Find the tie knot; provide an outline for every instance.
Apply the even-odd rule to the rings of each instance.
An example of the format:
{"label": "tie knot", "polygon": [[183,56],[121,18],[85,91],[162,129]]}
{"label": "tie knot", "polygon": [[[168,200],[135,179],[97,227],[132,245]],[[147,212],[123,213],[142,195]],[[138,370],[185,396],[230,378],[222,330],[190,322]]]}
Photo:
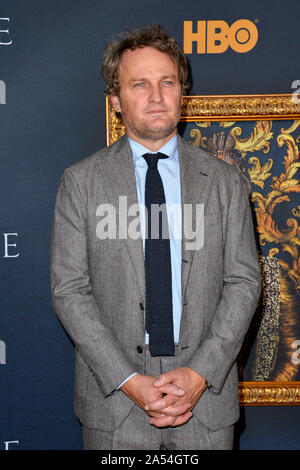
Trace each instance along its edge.
{"label": "tie knot", "polygon": [[169,158],[168,156],[162,153],[159,152],[154,154],[150,153],[144,154],[143,157],[146,161],[148,165],[148,168],[155,169],[157,169],[157,164],[159,159],[164,159]]}

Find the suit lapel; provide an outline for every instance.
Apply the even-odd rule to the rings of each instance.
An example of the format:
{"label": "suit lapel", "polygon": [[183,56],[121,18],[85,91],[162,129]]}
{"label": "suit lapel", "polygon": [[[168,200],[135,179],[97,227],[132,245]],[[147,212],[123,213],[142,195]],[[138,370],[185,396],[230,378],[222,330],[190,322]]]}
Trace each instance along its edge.
{"label": "suit lapel", "polygon": [[[127,200],[127,211],[131,205],[138,204],[135,174],[130,146],[127,137],[123,136],[113,147],[107,156],[99,161],[99,174],[108,197],[111,203],[115,207],[118,219],[119,221],[119,196],[126,196]],[[135,240],[127,236],[124,240],[129,252],[129,255],[135,269],[141,291],[142,297],[144,297],[145,287],[145,281],[144,258],[142,240],[141,238]]]}
{"label": "suit lapel", "polygon": [[185,205],[204,204],[204,214],[205,214],[207,202],[209,195],[212,183],[214,171],[209,156],[205,153],[199,156],[199,149],[196,150],[191,144],[185,142],[180,138],[178,138],[178,147],[180,162],[181,186],[182,208],[182,258],[182,299],[183,303],[188,278],[195,251],[194,249],[188,249],[191,241],[187,237],[186,228],[184,222],[184,211]]}

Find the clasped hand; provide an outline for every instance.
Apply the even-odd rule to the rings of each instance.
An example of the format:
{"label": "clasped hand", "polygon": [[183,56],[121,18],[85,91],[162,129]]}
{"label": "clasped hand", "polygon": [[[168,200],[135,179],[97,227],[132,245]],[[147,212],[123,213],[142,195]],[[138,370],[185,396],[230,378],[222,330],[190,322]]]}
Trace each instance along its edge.
{"label": "clasped hand", "polygon": [[173,426],[173,427],[181,425],[187,422],[193,415],[192,410],[195,405],[201,396],[207,385],[206,380],[199,374],[189,367],[180,367],[161,374],[157,380],[155,377],[138,374],[129,379],[120,389],[125,393],[150,416],[149,423],[158,427]]}

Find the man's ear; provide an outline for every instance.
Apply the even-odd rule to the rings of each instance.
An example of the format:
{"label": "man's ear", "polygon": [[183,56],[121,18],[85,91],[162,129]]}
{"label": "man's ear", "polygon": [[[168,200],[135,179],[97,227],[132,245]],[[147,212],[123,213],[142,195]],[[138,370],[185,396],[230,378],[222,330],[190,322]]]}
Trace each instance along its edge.
{"label": "man's ear", "polygon": [[110,99],[114,109],[116,112],[121,113],[121,107],[119,97],[116,95],[110,95]]}

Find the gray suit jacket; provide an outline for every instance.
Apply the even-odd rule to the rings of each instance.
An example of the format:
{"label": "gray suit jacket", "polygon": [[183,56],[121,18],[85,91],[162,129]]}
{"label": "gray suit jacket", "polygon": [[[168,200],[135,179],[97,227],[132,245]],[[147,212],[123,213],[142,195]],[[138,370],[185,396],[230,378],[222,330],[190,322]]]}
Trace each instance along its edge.
{"label": "gray suit jacket", "polygon": [[[122,391],[113,392],[117,386],[134,371],[144,373],[145,359],[144,311],[140,308],[145,302],[145,281],[142,239],[98,239],[96,231],[98,222],[97,207],[104,203],[113,204],[118,217],[119,196],[128,196],[127,205],[137,204],[136,184],[131,152],[127,137],[125,136],[117,142],[66,169],[60,183],[56,201],[52,241],[52,298],[57,314],[75,346],[75,411],[80,421],[87,426],[112,431],[127,417],[134,404]],[[247,196],[238,172],[232,167],[179,138],[179,153],[181,177],[182,204],[205,204],[204,247],[199,250],[188,250],[184,235],[182,242],[182,311],[179,350],[181,365],[190,367],[205,377],[211,386],[204,393],[194,409],[194,413],[208,428],[217,429],[232,424],[239,416],[236,358],[258,301],[260,290],[260,274],[250,208]]]}

